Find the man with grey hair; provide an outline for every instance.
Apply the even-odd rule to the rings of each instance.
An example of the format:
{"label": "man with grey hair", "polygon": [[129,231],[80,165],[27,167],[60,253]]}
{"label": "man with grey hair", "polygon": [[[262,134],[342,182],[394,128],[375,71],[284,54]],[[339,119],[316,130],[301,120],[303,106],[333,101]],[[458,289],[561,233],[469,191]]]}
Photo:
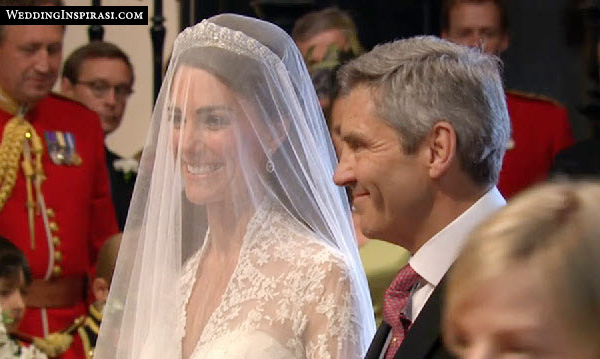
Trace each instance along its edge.
{"label": "man with grey hair", "polygon": [[368,237],[381,239],[405,247],[411,254],[410,263],[401,270],[385,293],[383,315],[384,321],[378,330],[366,358],[451,358],[441,345],[439,319],[442,304],[441,291],[444,276],[460,251],[467,233],[482,220],[504,205],[505,201],[496,187],[510,127],[497,57],[432,37],[417,37],[381,45],[344,66],[339,73],[340,95],[333,105],[332,120],[334,136],[340,155],[340,163],[334,174],[335,183],[351,190],[355,213],[359,218],[362,232]]}

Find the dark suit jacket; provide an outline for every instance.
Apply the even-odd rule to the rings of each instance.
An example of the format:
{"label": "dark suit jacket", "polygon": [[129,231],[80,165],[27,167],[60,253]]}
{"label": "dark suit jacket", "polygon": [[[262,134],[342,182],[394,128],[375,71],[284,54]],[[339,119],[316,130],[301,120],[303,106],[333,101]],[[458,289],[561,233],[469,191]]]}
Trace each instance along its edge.
{"label": "dark suit jacket", "polygon": [[556,157],[551,173],[554,176],[568,176],[569,178],[578,179],[593,178],[598,179],[600,176],[600,161],[597,160],[600,158],[600,138],[593,138],[578,143],[560,152]]}
{"label": "dark suit jacket", "polygon": [[121,171],[116,170],[113,164],[114,161],[121,159],[122,158],[105,147],[106,157],[106,164],[108,169],[112,199],[117,217],[118,224],[120,231],[123,231],[133,191],[136,179],[136,174],[134,173],[130,174],[130,176],[126,178],[125,173]]}
{"label": "dark suit jacket", "polygon": [[[454,357],[447,352],[443,346],[441,337],[440,322],[443,303],[444,279],[442,279],[441,283],[437,286],[432,294],[419,314],[394,357],[396,359],[449,359]],[[391,328],[387,323],[383,322],[378,329],[366,355],[364,359],[378,359],[385,343]]]}

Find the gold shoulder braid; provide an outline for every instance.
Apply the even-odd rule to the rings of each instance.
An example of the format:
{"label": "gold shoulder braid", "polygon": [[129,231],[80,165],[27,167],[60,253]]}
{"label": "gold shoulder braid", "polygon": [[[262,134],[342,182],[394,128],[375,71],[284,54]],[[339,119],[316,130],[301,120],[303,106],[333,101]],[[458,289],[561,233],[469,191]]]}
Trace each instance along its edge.
{"label": "gold shoulder braid", "polygon": [[[11,195],[17,178],[17,172],[19,165],[19,159],[23,153],[23,158],[21,165],[26,180],[27,200],[26,206],[27,208],[31,245],[31,249],[35,249],[35,240],[34,217],[36,207],[33,194],[32,184],[35,186],[36,196],[41,196],[41,183],[45,178],[42,165],[43,145],[42,141],[32,125],[24,118],[26,107],[20,107],[16,112],[15,116],[8,121],[4,127],[2,137],[0,144],[0,211],[2,210],[6,202]],[[4,97],[0,97],[0,106],[4,109],[15,109],[15,103]],[[32,164],[32,152],[35,159]]]}

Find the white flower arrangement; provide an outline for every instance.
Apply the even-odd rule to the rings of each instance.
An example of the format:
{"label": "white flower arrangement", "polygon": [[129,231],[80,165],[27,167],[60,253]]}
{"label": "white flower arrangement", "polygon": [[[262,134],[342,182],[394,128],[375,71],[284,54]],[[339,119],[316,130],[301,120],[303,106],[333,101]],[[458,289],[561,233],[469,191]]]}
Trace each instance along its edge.
{"label": "white flower arrangement", "polygon": [[128,158],[124,158],[113,161],[113,165],[114,169],[120,172],[123,172],[124,179],[127,183],[133,175],[137,173],[138,168],[139,164],[137,160]]}
{"label": "white flower arrangement", "polygon": [[6,330],[5,321],[10,318],[5,315],[0,305],[0,358],[5,359],[48,359],[47,356],[32,345],[28,347],[22,347],[15,341],[10,338]]}
{"label": "white flower arrangement", "polygon": [[137,173],[138,165],[139,165],[137,160],[128,158],[124,158],[113,161],[113,166],[117,171],[124,172],[130,172]]}

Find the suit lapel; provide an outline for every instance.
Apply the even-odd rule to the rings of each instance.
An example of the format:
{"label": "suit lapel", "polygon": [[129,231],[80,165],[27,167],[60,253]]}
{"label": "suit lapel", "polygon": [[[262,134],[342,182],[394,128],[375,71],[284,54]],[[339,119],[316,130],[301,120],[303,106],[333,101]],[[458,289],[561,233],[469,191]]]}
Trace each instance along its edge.
{"label": "suit lapel", "polygon": [[389,333],[391,328],[387,323],[383,322],[382,323],[377,330],[365,357],[365,359],[379,359],[380,355]]}
{"label": "suit lapel", "polygon": [[443,305],[444,278],[434,290],[432,294],[419,314],[416,321],[408,332],[405,338],[397,352],[394,359],[418,358],[425,358],[432,350],[441,346],[441,332],[440,328],[441,316],[441,309]]}

